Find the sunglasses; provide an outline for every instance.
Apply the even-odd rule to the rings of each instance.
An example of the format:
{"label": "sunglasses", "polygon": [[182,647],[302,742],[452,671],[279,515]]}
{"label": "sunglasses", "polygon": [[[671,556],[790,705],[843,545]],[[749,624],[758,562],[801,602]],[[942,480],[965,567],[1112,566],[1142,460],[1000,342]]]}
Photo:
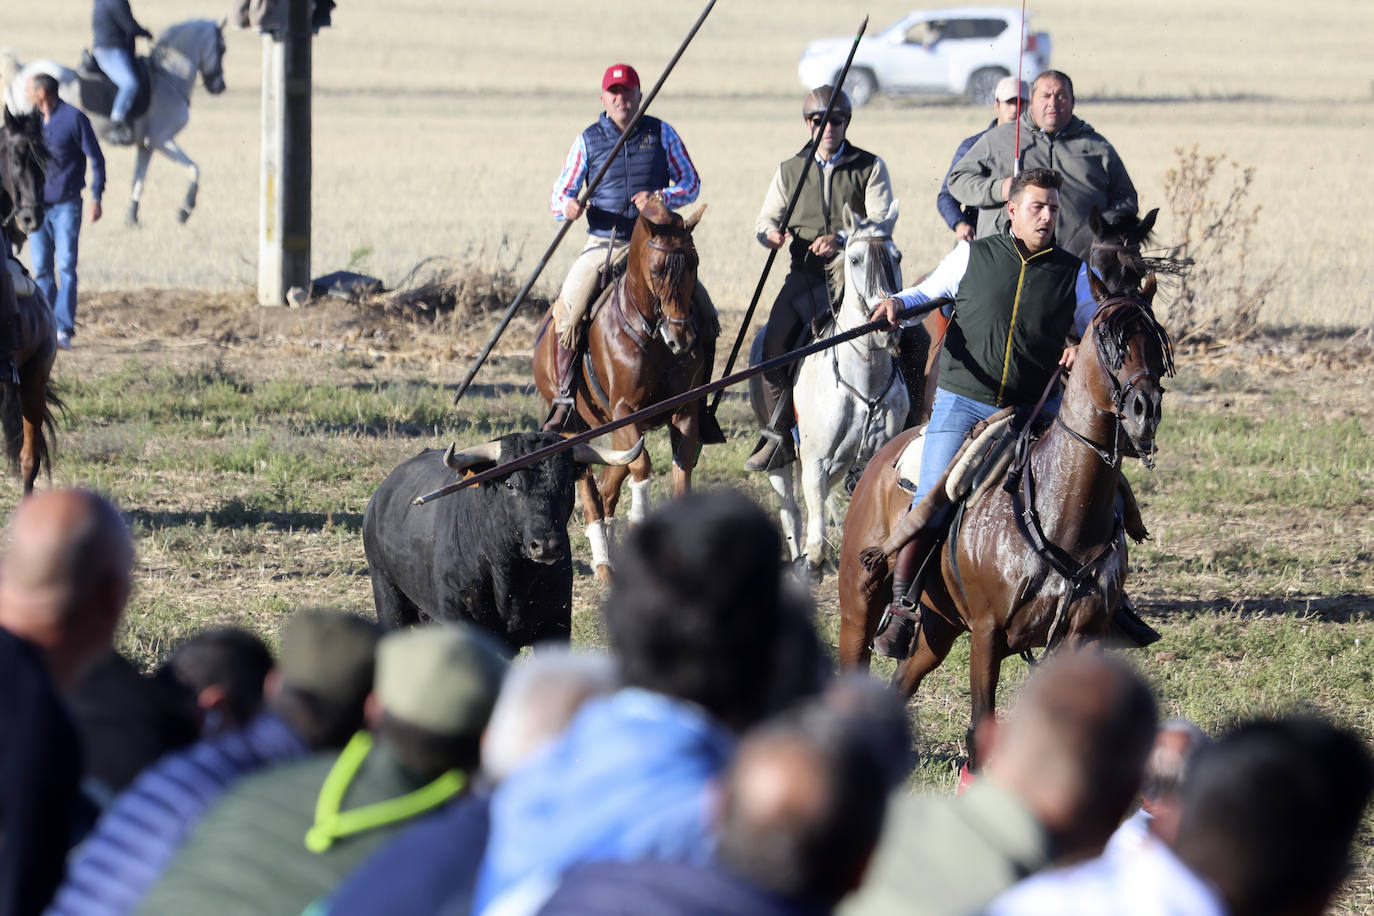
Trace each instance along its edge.
{"label": "sunglasses", "polygon": [[[849,119],[848,115],[836,113],[832,113],[829,117],[829,123],[833,126],[840,126],[846,124]],[[823,114],[818,113],[811,115],[807,119],[812,127],[819,127],[824,123],[825,119]]]}

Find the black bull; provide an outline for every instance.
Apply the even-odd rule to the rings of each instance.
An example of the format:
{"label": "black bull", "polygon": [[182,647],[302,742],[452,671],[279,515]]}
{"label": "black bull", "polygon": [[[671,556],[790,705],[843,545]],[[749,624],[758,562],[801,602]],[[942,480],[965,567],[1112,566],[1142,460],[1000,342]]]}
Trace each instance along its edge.
{"label": "black bull", "polygon": [[383,482],[366,507],[362,536],[369,565],[378,620],[384,627],[395,628],[429,620],[470,620],[502,639],[512,650],[544,640],[568,640],[570,635],[572,568],[567,527],[573,506],[573,485],[588,464],[625,464],[638,455],[643,443],[621,453],[580,445],[423,507],[411,505],[416,496],[455,482],[467,471],[480,472],[561,440],[555,433],[513,434],[464,452],[429,449],[399,465]]}

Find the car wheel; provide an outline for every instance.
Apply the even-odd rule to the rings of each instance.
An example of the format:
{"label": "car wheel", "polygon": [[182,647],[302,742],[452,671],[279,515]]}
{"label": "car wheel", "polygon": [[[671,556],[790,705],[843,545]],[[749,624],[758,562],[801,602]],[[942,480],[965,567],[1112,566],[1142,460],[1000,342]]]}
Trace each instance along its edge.
{"label": "car wheel", "polygon": [[[866,69],[859,68],[850,70],[846,78],[843,89],[849,97],[853,106],[859,107],[867,104],[877,92],[876,80],[872,72]],[[840,74],[836,73],[832,80],[832,85]]]}
{"label": "car wheel", "polygon": [[993,97],[998,82],[1009,74],[1005,69],[994,67],[978,69],[970,77],[967,85],[966,94],[971,103],[981,106],[991,106]]}

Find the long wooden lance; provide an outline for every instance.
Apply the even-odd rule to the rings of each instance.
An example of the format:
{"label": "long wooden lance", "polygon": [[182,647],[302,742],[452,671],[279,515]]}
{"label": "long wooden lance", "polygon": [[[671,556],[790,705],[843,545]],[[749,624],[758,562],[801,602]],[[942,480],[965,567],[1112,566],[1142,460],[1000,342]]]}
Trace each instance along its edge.
{"label": "long wooden lance", "polygon": [[[816,131],[806,147],[801,174],[792,192],[780,223],[781,230],[786,233],[790,218],[797,204],[816,150],[823,135],[838,96],[837,91],[831,93],[823,115],[820,130]],[[729,376],[737,358],[773,264],[780,249],[772,249],[769,253],[724,369],[722,375]],[[866,15],[859,27],[845,61],[834,84],[837,90],[843,86],[861,39],[869,22]],[[722,395],[718,392],[708,408],[714,416]]]}
{"label": "long wooden lance", "polygon": [[[559,442],[543,447],[511,461],[416,497],[411,504],[418,506],[458,491],[490,480],[621,428],[670,411],[681,405],[746,380],[761,373],[833,347],[873,331],[887,330],[889,326],[885,319],[876,319],[836,335],[812,343],[736,373],[699,386],[634,412],[622,418],[569,437]],[[898,312],[896,317],[899,322],[921,316],[947,303],[947,299],[941,298]]]}
{"label": "long wooden lance", "polygon": [[[611,165],[631,135],[680,58],[715,5],[716,0],[709,0],[647,96],[642,101],[635,115],[620,136],[602,165],[578,197],[578,202],[585,207]],[[485,346],[454,393],[451,404],[457,405],[509,324],[560,243],[576,221],[565,219],[524,284],[518,292]]]}

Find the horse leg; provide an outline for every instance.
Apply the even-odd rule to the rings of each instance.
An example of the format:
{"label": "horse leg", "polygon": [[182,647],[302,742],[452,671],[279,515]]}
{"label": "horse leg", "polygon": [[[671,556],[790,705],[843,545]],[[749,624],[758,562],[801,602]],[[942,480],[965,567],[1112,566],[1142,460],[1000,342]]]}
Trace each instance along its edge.
{"label": "horse leg", "polygon": [[1006,656],[1006,633],[989,622],[971,630],[970,661],[970,683],[972,703],[971,719],[966,737],[969,754],[968,769],[975,773],[981,763],[975,741],[975,732],[984,716],[995,715],[996,692],[1002,658]]}
{"label": "horse leg", "polygon": [[[920,624],[917,629],[917,639],[914,653],[900,664],[894,674],[893,683],[908,699],[916,693],[924,677],[941,664],[961,631],[935,612],[928,610],[922,612]],[[876,629],[876,618],[872,624]]]}
{"label": "horse leg", "polygon": [[146,143],[142,143],[137,146],[133,179],[131,190],[131,195],[125,219],[126,226],[138,226],[138,210],[145,183],[147,173],[151,159],[152,150]]}
{"label": "horse leg", "polygon": [[20,454],[20,466],[25,496],[32,494],[42,461],[47,451],[43,424],[47,414],[46,393],[47,377],[39,379],[25,379],[20,392],[22,415],[22,444]]}
{"label": "horse leg", "polygon": [[801,453],[804,457],[797,462],[801,467],[802,489],[807,509],[805,552],[807,559],[808,573],[813,581],[820,581],[825,560],[824,534],[826,522],[826,499],[830,483],[824,458],[809,454],[804,444]]}
{"label": "horse leg", "polygon": [[175,162],[184,166],[189,174],[189,182],[182,206],[178,211],[178,221],[182,223],[186,222],[195,206],[197,196],[200,171],[197,164],[180,148],[173,138],[168,138],[159,145],[160,151]]}
{"label": "horse leg", "polygon": [[674,416],[671,428],[671,438],[673,451],[672,474],[675,499],[691,491],[691,477],[696,462],[699,440],[698,403],[693,403],[689,412],[679,413]]}
{"label": "horse leg", "polygon": [[592,470],[589,466],[579,478],[577,484],[582,503],[585,526],[595,574],[602,585],[609,585],[612,577],[612,564],[610,554],[610,538],[602,498],[596,485]]}
{"label": "horse leg", "polygon": [[780,501],[779,516],[781,529],[785,537],[791,560],[796,561],[802,554],[802,535],[800,511],[795,497],[793,463],[788,463],[781,468],[769,471],[768,476],[769,482]]}
{"label": "horse leg", "polygon": [[[647,447],[630,465],[607,467],[600,477],[598,488],[608,523],[612,523],[617,510],[622,486],[627,476],[633,474],[635,481],[648,481],[652,467]],[[632,426],[619,428],[613,432],[613,444],[616,449],[627,449],[632,447],[642,433],[637,427]]]}

